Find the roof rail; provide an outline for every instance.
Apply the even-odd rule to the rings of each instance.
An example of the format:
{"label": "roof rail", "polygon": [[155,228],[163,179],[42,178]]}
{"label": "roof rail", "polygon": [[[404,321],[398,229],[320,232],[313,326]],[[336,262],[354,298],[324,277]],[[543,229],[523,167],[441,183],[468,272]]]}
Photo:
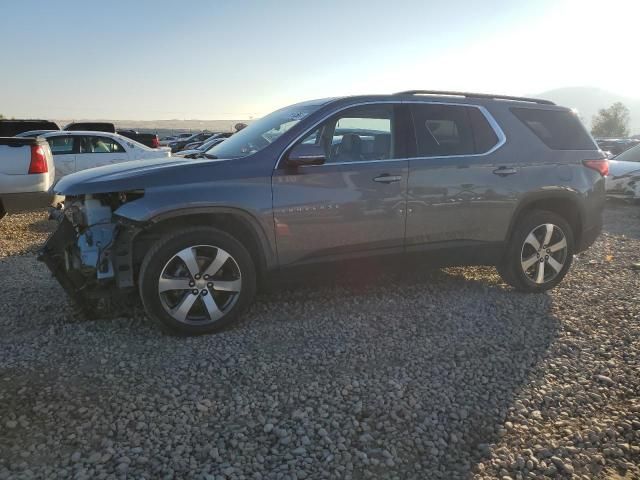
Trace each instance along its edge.
{"label": "roof rail", "polygon": [[555,103],[548,100],[524,97],[475,93],[450,91],[424,90],[410,90],[394,93],[394,95],[423,95],[446,96],[456,96],[470,98],[479,98],[503,100],[518,101],[534,103],[546,105],[555,105]]}

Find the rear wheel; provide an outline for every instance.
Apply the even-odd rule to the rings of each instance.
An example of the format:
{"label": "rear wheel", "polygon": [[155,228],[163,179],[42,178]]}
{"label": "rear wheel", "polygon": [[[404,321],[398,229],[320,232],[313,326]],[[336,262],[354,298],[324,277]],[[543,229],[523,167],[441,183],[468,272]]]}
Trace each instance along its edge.
{"label": "rear wheel", "polygon": [[498,270],[504,281],[519,290],[527,292],[541,292],[553,288],[563,279],[571,265],[574,252],[574,241],[572,229],[566,220],[553,212],[541,210],[535,210],[525,214],[518,222],[510,239],[502,264],[498,266]]}
{"label": "rear wheel", "polygon": [[229,234],[213,228],[194,228],[170,234],[156,243],[145,257],[140,272],[140,295],[147,314],[167,332],[191,335],[215,332],[233,322],[253,299],[256,288],[255,266],[245,247]]}

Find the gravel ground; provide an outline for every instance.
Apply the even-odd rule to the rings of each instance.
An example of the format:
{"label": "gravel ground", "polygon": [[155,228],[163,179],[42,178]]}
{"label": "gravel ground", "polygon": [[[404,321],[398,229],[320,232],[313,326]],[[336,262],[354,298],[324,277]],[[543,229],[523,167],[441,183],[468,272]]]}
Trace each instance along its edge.
{"label": "gravel ground", "polygon": [[370,283],[347,280],[302,284],[262,295],[235,328],[217,335],[195,338],[173,338],[162,335],[142,318],[90,321],[76,316],[61,290],[32,255],[50,228],[42,215],[14,216],[0,221],[0,478],[86,479],[117,478],[277,479],[344,478],[450,479],[455,478],[640,478],[640,272],[630,266],[640,260],[640,207],[613,204],[607,209],[605,232],[591,250],[579,256],[564,283],[550,294],[522,295],[504,286],[492,268],[460,268],[430,271],[367,273]]}

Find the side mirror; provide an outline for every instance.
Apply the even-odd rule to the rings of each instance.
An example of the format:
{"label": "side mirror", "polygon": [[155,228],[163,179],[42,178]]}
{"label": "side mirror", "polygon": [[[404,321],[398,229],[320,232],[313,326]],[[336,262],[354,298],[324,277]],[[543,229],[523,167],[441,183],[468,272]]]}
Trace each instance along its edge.
{"label": "side mirror", "polygon": [[310,144],[297,144],[289,153],[286,160],[287,166],[294,167],[309,165],[321,165],[325,163],[326,157],[323,147],[318,145]]}

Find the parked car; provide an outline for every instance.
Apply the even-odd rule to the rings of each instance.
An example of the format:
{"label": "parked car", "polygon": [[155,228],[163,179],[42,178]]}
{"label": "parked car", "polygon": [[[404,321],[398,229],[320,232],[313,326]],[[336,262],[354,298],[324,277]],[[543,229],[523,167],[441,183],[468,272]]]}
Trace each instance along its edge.
{"label": "parked car", "polygon": [[74,122],[65,126],[63,130],[68,131],[96,131],[108,133],[116,133],[116,129],[114,124],[109,122]]}
{"label": "parked car", "polygon": [[0,219],[8,213],[15,213],[41,207],[45,207],[51,203],[53,196],[50,192],[54,179],[55,169],[52,154],[48,144],[44,139],[31,137],[27,138],[5,137],[0,137]]}
{"label": "parked car", "polygon": [[222,142],[226,140],[226,137],[216,137],[208,140],[196,148],[192,149],[188,149],[182,150],[172,155],[177,157],[192,158],[206,158],[205,153],[207,150]]}
{"label": "parked car", "polygon": [[616,156],[640,143],[640,140],[629,138],[608,138],[606,139],[596,139],[596,142],[601,149],[602,150],[608,152],[615,157]]}
{"label": "parked car", "polygon": [[172,159],[105,166],[66,176],[54,187],[57,193],[68,196],[64,209],[69,212],[44,247],[41,257],[71,296],[88,309],[96,298],[138,292],[148,316],[166,330],[187,335],[213,332],[232,322],[251,303],[259,279],[276,270],[284,274],[289,267],[387,255],[423,257],[434,253],[441,262],[496,265],[505,282],[524,292],[541,292],[557,286],[569,269],[574,254],[589,247],[601,231],[607,161],[573,111],[544,100],[448,92],[412,91],[395,94],[318,100],[289,106],[264,117],[206,152],[207,160]]}
{"label": "parked car", "polygon": [[11,119],[0,119],[0,137],[12,137],[28,131],[45,130],[60,130],[57,124],[53,122],[45,120],[33,120]]}
{"label": "parked car", "polygon": [[606,180],[606,187],[607,195],[612,198],[635,200],[640,200],[640,144],[623,152],[609,161],[609,174]]}
{"label": "parked car", "polygon": [[137,131],[133,130],[118,130],[117,132],[118,134],[136,141],[148,147],[153,148],[159,148],[160,144],[159,139],[157,134],[149,133],[141,133]]}
{"label": "parked car", "polygon": [[214,132],[199,132],[181,140],[177,140],[167,143],[173,153],[177,152],[183,149],[188,144],[195,142],[204,141],[208,139],[216,133]]}
{"label": "parked car", "polygon": [[[212,135],[204,140],[200,140],[186,144],[181,151],[198,149],[205,143],[207,143],[217,139],[223,140],[229,137],[234,133],[230,132],[221,132]],[[220,143],[219,141],[215,143]]]}
{"label": "parked car", "polygon": [[160,145],[163,146],[168,146],[170,142],[180,141],[190,137],[194,134],[190,133],[181,133],[176,135],[172,136],[165,137],[161,139],[160,140]]}
{"label": "parked car", "polygon": [[134,160],[158,158],[166,158],[170,156],[169,149],[152,149],[133,140],[114,133],[91,131],[60,131],[41,135],[50,145],[56,168],[56,179],[78,171],[104,165],[127,162]]}

